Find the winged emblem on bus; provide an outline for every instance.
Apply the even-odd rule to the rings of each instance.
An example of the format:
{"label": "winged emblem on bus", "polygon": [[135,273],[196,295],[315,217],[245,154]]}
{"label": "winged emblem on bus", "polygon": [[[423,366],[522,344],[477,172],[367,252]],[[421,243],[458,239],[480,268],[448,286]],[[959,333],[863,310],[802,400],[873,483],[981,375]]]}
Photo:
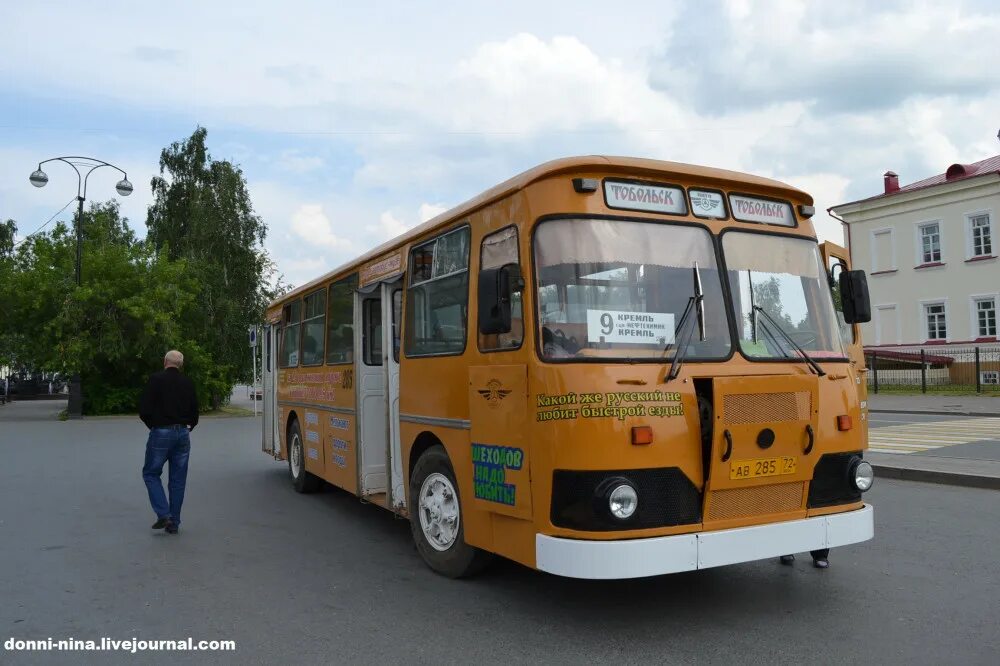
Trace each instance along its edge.
{"label": "winged emblem on bus", "polygon": [[491,379],[486,385],[485,389],[477,389],[477,392],[488,402],[491,407],[498,407],[503,399],[512,392],[512,390],[503,388],[501,382],[496,379]]}

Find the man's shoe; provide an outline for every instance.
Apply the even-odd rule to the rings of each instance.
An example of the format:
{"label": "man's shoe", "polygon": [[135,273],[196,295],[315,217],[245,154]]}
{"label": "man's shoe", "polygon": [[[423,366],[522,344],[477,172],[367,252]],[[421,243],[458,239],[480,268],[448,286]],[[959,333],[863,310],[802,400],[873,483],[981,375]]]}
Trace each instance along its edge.
{"label": "man's shoe", "polygon": [[170,518],[158,518],[157,521],[150,527],[154,530],[163,529],[170,523]]}
{"label": "man's shoe", "polygon": [[827,558],[814,558],[813,564],[815,568],[824,569],[829,567],[829,563]]}
{"label": "man's shoe", "polygon": [[781,564],[786,565],[792,565],[795,560],[795,555],[782,555],[779,559]]}
{"label": "man's shoe", "polygon": [[171,534],[177,534],[179,527],[173,521],[168,519],[166,526],[165,524],[165,529],[166,533]]}

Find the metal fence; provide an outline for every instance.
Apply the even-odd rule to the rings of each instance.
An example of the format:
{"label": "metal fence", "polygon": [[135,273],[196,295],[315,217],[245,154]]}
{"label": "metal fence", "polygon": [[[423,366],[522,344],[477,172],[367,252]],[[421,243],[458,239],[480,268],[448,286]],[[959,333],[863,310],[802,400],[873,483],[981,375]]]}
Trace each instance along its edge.
{"label": "metal fence", "polygon": [[866,349],[867,380],[870,391],[875,393],[899,391],[904,392],[953,392],[1000,393],[1000,347],[992,345],[967,347],[930,347],[902,350]]}

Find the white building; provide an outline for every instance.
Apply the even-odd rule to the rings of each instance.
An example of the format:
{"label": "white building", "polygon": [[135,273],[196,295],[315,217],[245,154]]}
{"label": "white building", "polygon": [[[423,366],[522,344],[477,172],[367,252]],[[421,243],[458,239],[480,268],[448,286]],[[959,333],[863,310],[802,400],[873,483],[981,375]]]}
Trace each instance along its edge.
{"label": "white building", "polygon": [[853,268],[867,271],[872,308],[872,321],[861,326],[866,348],[896,348],[932,344],[960,346],[997,342],[998,323],[997,310],[1000,305],[1000,245],[996,217],[1000,209],[1000,155],[970,165],[952,164],[944,173],[901,187],[898,176],[891,171],[884,174],[884,192],[874,197],[835,206],[829,211],[843,218]]}

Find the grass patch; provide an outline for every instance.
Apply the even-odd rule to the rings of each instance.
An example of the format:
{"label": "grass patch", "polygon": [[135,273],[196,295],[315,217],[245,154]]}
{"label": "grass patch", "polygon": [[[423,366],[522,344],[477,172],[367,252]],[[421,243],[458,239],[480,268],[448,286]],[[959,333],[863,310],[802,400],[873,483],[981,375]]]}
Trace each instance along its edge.
{"label": "grass patch", "polygon": [[224,405],[217,410],[212,410],[201,414],[202,417],[241,417],[254,416],[254,411],[247,409],[228,405]]}

